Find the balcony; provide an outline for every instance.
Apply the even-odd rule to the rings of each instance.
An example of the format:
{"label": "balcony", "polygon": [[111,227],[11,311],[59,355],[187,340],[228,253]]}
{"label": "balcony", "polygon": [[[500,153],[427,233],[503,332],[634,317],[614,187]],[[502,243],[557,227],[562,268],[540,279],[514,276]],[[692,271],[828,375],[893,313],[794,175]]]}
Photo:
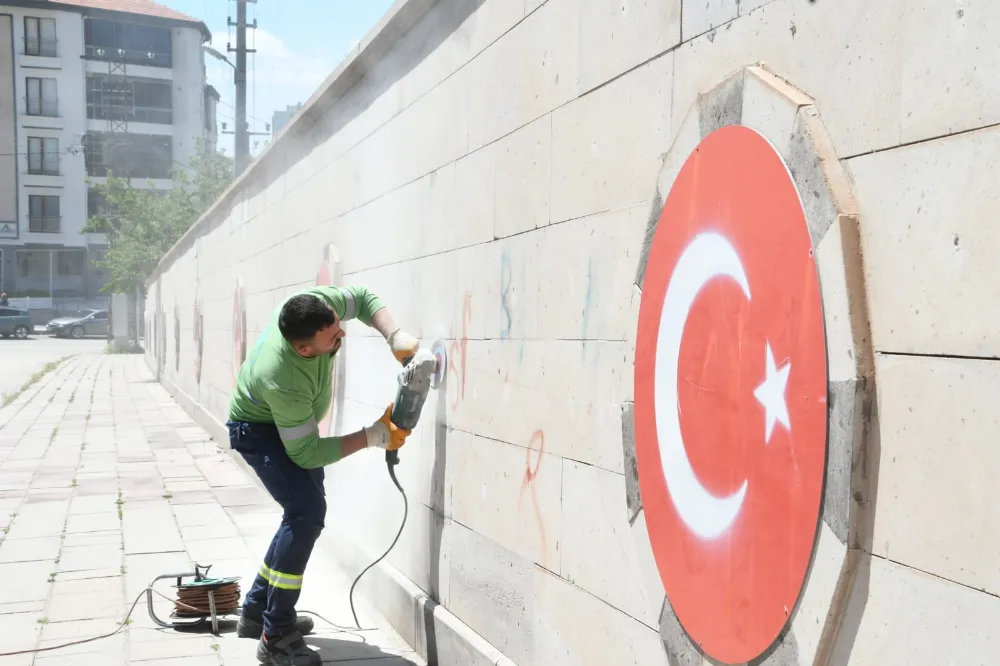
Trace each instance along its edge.
{"label": "balcony", "polygon": [[162,68],[172,68],[172,53],[160,53],[149,50],[126,49],[87,45],[85,49],[85,59],[95,61],[119,62],[129,65],[146,66]]}
{"label": "balcony", "polygon": [[24,37],[24,50],[23,55],[27,56],[53,58],[58,57],[58,40],[41,38]]}
{"label": "balcony", "polygon": [[87,103],[87,120],[108,120],[124,122],[159,124],[169,125],[173,123],[173,109],[133,105],[123,109],[110,108],[98,103]]}
{"label": "balcony", "polygon": [[29,225],[28,232],[33,233],[56,234],[61,233],[61,216],[33,216],[29,215]]}

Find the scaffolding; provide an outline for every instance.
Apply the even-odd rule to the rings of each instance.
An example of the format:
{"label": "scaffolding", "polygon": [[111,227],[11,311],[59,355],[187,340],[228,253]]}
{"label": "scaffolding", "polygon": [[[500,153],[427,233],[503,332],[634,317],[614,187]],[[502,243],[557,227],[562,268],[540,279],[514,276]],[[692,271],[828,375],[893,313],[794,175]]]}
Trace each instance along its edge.
{"label": "scaffolding", "polygon": [[128,136],[129,130],[129,121],[135,113],[134,88],[128,76],[126,50],[119,48],[107,54],[102,47],[97,50],[97,56],[107,57],[108,69],[107,77],[101,80],[101,100],[100,105],[101,115],[106,119],[106,131],[102,148],[102,158],[109,164],[114,164],[124,169],[124,173],[114,173],[131,184],[132,163],[131,144]]}

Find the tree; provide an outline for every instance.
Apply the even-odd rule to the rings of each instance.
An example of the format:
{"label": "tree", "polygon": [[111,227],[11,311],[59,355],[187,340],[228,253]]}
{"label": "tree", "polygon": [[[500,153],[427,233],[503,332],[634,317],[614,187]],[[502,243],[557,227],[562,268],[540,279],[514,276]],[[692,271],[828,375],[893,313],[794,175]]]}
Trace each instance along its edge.
{"label": "tree", "polygon": [[97,262],[99,267],[108,271],[109,277],[102,291],[109,293],[121,292],[130,293],[149,276],[163,256],[176,242],[222,194],[233,180],[233,160],[222,152],[214,151],[199,141],[196,152],[187,167],[172,169],[173,188],[164,190],[134,188],[129,181],[109,173],[105,183],[92,186],[94,193],[105,202],[104,210],[88,219],[82,233],[102,233],[107,235],[109,247],[103,259]]}

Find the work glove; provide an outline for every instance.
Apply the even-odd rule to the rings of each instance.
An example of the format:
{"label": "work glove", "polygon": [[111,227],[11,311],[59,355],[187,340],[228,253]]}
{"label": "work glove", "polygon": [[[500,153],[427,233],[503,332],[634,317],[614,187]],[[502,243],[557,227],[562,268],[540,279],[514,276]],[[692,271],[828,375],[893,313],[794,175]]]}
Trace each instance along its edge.
{"label": "work glove", "polygon": [[415,354],[419,344],[416,338],[399,328],[397,328],[388,335],[387,341],[395,357],[400,364],[404,364],[405,360],[411,357]]}
{"label": "work glove", "polygon": [[379,448],[394,451],[401,448],[412,431],[400,428],[391,422],[393,403],[389,403],[383,415],[370,426],[364,428],[368,448]]}

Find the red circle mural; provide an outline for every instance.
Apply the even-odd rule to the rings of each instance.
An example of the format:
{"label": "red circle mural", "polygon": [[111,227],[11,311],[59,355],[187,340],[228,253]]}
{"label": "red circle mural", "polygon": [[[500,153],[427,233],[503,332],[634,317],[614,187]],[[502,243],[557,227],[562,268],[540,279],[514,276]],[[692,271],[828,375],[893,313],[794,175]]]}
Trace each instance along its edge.
{"label": "red circle mural", "polygon": [[236,384],[241,366],[246,357],[246,345],[247,333],[246,326],[245,293],[242,278],[237,280],[237,285],[234,295],[233,318],[233,346],[232,369],[234,386]]}
{"label": "red circle mural", "polygon": [[727,126],[708,135],[686,160],[665,202],[648,257],[638,321],[634,382],[636,449],[640,490],[653,552],[670,603],[687,634],[711,657],[727,663],[745,662],[760,656],[779,635],[795,606],[806,575],[817,530],[825,469],[827,425],[827,380],[824,318],[812,245],[798,191],[782,159],[764,137],[746,126]]}
{"label": "red circle mural", "polygon": [[200,384],[202,364],[203,346],[203,319],[201,310],[202,306],[200,293],[195,296],[193,319],[193,333],[195,348],[194,370],[196,383]]}
{"label": "red circle mural", "polygon": [[[332,381],[330,403],[323,418],[319,421],[318,426],[320,436],[327,437],[332,435],[334,417],[337,406],[337,398],[338,384],[337,380],[339,357],[343,350],[343,341],[341,347],[331,361],[331,369]],[[330,265],[331,261],[329,247],[326,252],[326,257],[317,274],[315,282],[316,286],[334,286],[334,275]]]}

